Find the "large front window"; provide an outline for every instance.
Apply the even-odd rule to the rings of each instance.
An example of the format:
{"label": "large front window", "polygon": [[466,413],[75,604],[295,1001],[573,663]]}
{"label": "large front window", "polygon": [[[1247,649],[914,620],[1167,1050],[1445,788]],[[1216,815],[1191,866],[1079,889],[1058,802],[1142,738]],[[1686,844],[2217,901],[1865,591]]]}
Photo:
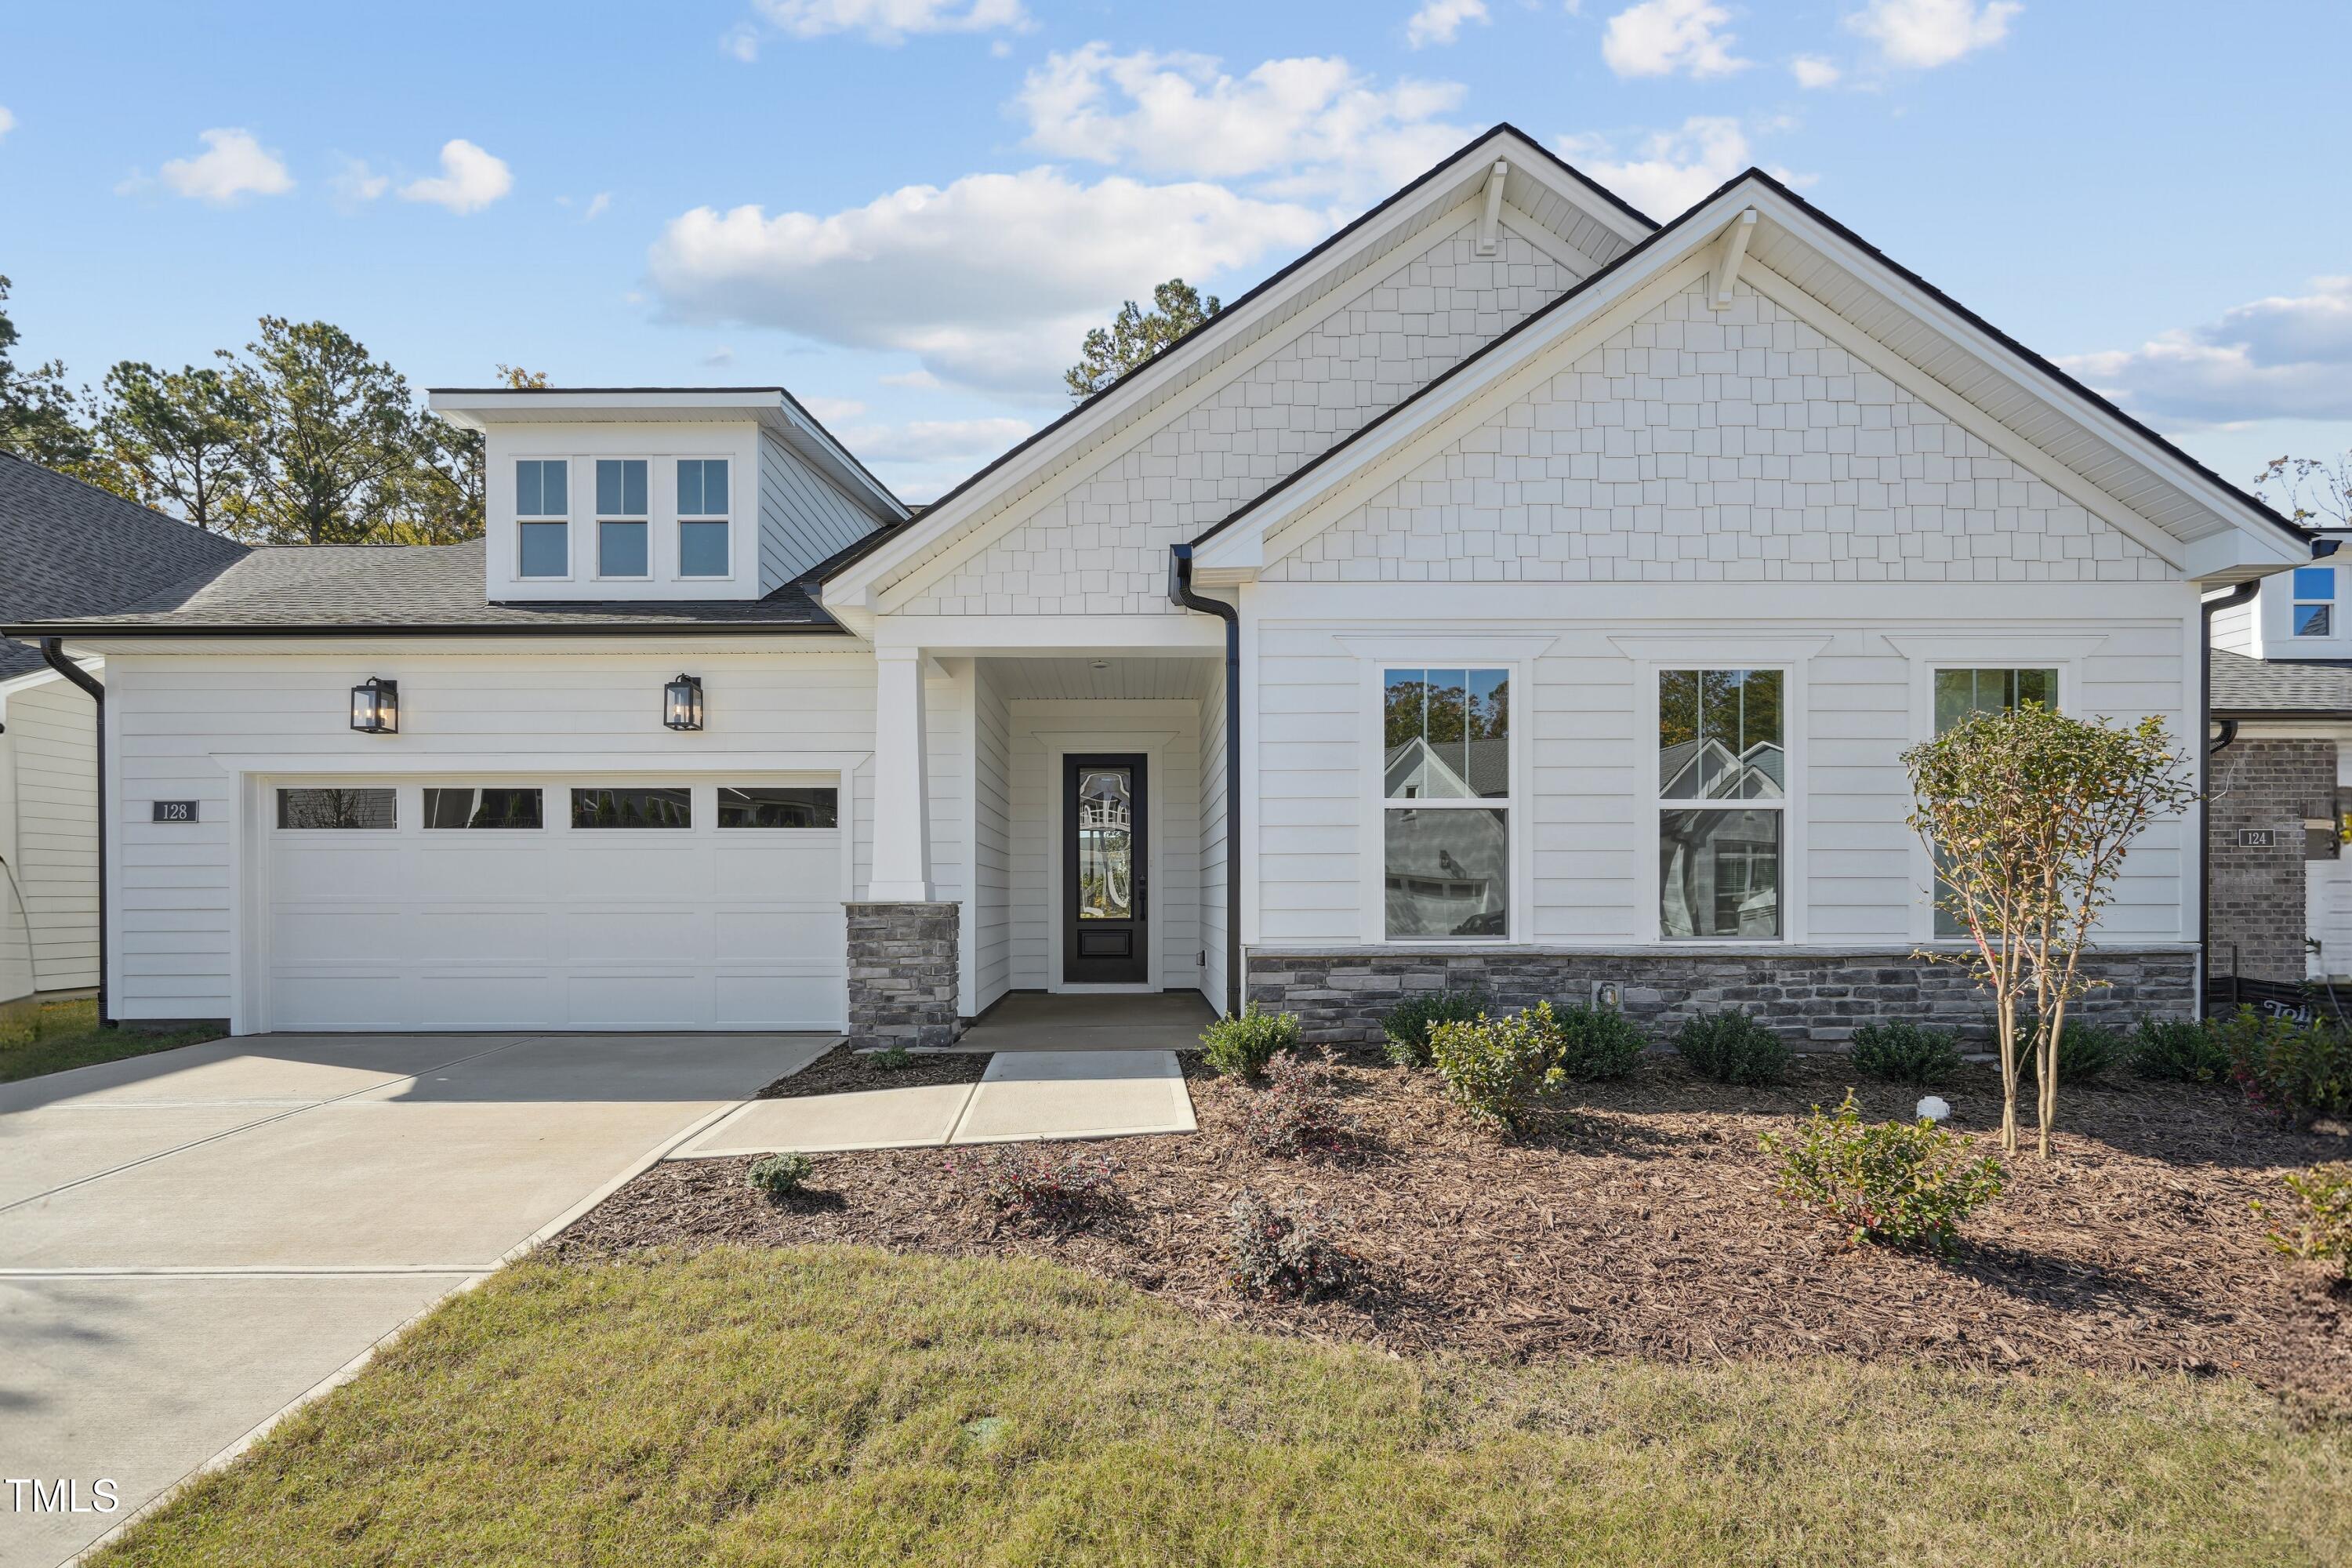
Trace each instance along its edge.
{"label": "large front window", "polygon": [[598,574],[606,577],[644,577],[648,575],[648,463],[644,459],[599,459],[595,465],[598,542]]}
{"label": "large front window", "polygon": [[1509,727],[1509,670],[1498,668],[1416,668],[1384,671],[1382,790],[1385,933],[1390,939],[1507,937],[1508,927],[1512,775]]}
{"label": "large front window", "polygon": [[1782,935],[1781,875],[1787,781],[1783,671],[1773,669],[1682,669],[1660,671],[1658,697],[1658,828],[1661,933],[1667,939],[1774,940]]}
{"label": "large front window", "polygon": [[[1933,675],[1935,731],[1939,736],[1972,712],[2008,712],[2029,701],[2054,710],[2059,704],[2059,674],[2055,668],[1937,668]],[[1939,938],[1968,936],[1967,924],[1946,905],[1951,889],[1939,875],[1936,882],[1934,932]]]}

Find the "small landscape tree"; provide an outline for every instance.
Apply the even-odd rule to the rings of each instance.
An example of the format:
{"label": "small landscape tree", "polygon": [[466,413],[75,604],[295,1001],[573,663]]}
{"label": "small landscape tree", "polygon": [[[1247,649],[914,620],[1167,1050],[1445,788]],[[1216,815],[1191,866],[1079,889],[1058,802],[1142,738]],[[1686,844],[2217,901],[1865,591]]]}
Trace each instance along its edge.
{"label": "small landscape tree", "polygon": [[2008,711],[1978,711],[1903,755],[1916,797],[1909,825],[1927,841],[1942,880],[1937,902],[1962,921],[1972,946],[1965,961],[1993,996],[2003,1088],[2002,1148],[2015,1152],[2021,1059],[2016,1017],[2021,1002],[2034,1005],[2040,1154],[2048,1158],[2056,1107],[2058,1051],[2069,1003],[2089,987],[2079,963],[2100,914],[2111,901],[2127,846],[2158,819],[2176,814],[2197,797],[2186,776],[2186,762],[2158,718],[2126,727],[2072,718],[2029,700]]}

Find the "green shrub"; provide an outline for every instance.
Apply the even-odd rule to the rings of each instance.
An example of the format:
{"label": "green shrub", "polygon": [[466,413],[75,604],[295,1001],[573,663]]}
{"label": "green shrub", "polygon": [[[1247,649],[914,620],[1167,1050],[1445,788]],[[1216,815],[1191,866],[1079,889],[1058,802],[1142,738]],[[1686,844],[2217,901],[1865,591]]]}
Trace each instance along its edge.
{"label": "green shrub", "polygon": [[1297,1051],[1280,1051],[1266,1063],[1264,1086],[1251,1096],[1244,1115],[1243,1134],[1262,1153],[1288,1156],[1342,1148],[1357,1130],[1356,1120],[1341,1109],[1332,1082],[1337,1061],[1328,1045],[1315,1060]]}
{"label": "green shrub", "polygon": [[[2059,1041],[2057,1073],[2061,1084],[2075,1084],[2097,1079],[2129,1055],[2130,1040],[2124,1031],[2112,1026],[2070,1021],[2064,1025]],[[2039,1054],[2036,1036],[2027,1029],[2020,1029],[2021,1077],[2026,1081],[2039,1081]]]}
{"label": "green shrub", "polygon": [[1741,1085],[1763,1085],[1781,1081],[1787,1077],[1792,1062],[1792,1050],[1779,1035],[1743,1013],[1734,1011],[1696,1015],[1680,1026],[1672,1044],[1696,1072],[1718,1082]]}
{"label": "green shrub", "polygon": [[2343,1117],[2352,1113],[2352,1035],[2330,1019],[2303,1025],[2288,1018],[2264,1016],[2242,1006],[2235,1017],[2212,1026],[2231,1058],[2231,1074],[2254,1102],[2284,1120],[2302,1124],[2322,1116]]}
{"label": "green shrub", "polygon": [[1110,1200],[1115,1192],[1116,1161],[1082,1144],[1055,1146],[1038,1142],[1018,1142],[978,1150],[950,1149],[946,1164],[950,1183],[1002,1218],[1069,1225],[1080,1223]]}
{"label": "green shrub", "polygon": [[2229,1080],[2231,1061],[2227,1045],[2202,1022],[2191,1019],[2142,1019],[2134,1032],[2128,1061],[2134,1072],[2141,1078],[2212,1085]]}
{"label": "green shrub", "polygon": [[1969,1156],[1965,1140],[1926,1121],[1864,1125],[1851,1089],[1834,1115],[1824,1117],[1818,1105],[1792,1134],[1766,1133],[1759,1146],[1779,1162],[1778,1190],[1783,1202],[1821,1211],[1847,1229],[1853,1243],[1873,1242],[1950,1251],[1958,1241],[1957,1227],[1971,1210],[2001,1192],[2007,1175],[1996,1158]]}
{"label": "green shrub", "polygon": [[1958,1074],[1963,1063],[1951,1031],[1926,1027],[1907,1020],[1869,1023],[1856,1028],[1852,1037],[1852,1058],[1855,1069],[1884,1080],[1922,1087],[1943,1085]]}
{"label": "green shrub", "polygon": [[1430,1032],[1440,1023],[1472,1021],[1486,1013],[1489,1002],[1482,992],[1444,991],[1413,994],[1386,1015],[1382,1021],[1389,1059],[1401,1067],[1423,1068],[1431,1065]]}
{"label": "green shrub", "polygon": [[1343,1293],[1364,1277],[1364,1260],[1337,1239],[1326,1215],[1310,1206],[1292,1212],[1279,1208],[1246,1189],[1230,1208],[1231,1231],[1229,1279],[1241,1292],[1255,1297],[1276,1296],[1305,1300]]}
{"label": "green shrub", "polygon": [[[2308,1171],[2285,1174],[2283,1182],[2296,1203],[2291,1230],[2273,1231],[2268,1238],[2274,1248],[2289,1258],[2333,1265],[2347,1282],[2352,1282],[2352,1163],[2336,1162],[2314,1165]],[[2260,1201],[2252,1205],[2258,1215],[2270,1218],[2269,1206]]]}
{"label": "green shrub", "polygon": [[1290,1013],[1266,1014],[1251,1003],[1239,1016],[1227,1016],[1212,1024],[1202,1037],[1205,1060],[1222,1075],[1255,1077],[1276,1052],[1294,1047],[1300,1040],[1300,1025],[1296,1016]]}
{"label": "green shrub", "polygon": [[910,1050],[903,1044],[895,1043],[884,1048],[864,1054],[861,1059],[865,1067],[869,1070],[887,1073],[908,1070],[914,1066],[916,1058]]}
{"label": "green shrub", "polygon": [[796,1152],[783,1152],[770,1154],[754,1161],[747,1170],[746,1184],[772,1202],[780,1202],[800,1193],[814,1173],[814,1163],[807,1154]]}
{"label": "green shrub", "polygon": [[1520,1013],[1437,1024],[1432,1033],[1432,1057],[1450,1099],[1489,1125],[1510,1129],[1525,1125],[1547,1101],[1559,1100],[1572,1083],[1621,1077],[1632,1070],[1646,1044],[1640,1030],[1619,1014],[1578,1006],[1556,1014],[1548,1002]]}
{"label": "green shrub", "polygon": [[1647,1037],[1639,1026],[1613,1009],[1572,1005],[1555,1014],[1562,1043],[1557,1064],[1570,1081],[1582,1082],[1618,1079],[1632,1074],[1647,1047]]}

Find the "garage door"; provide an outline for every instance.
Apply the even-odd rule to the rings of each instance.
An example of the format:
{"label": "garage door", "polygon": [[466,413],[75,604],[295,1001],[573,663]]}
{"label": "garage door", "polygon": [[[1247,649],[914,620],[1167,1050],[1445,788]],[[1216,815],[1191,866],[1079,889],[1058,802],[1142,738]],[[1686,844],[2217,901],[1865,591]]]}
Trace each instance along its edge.
{"label": "garage door", "polygon": [[691,784],[615,783],[575,778],[275,784],[267,791],[265,948],[259,964],[271,1029],[480,1029],[839,1028],[845,1020],[846,831],[835,775]]}

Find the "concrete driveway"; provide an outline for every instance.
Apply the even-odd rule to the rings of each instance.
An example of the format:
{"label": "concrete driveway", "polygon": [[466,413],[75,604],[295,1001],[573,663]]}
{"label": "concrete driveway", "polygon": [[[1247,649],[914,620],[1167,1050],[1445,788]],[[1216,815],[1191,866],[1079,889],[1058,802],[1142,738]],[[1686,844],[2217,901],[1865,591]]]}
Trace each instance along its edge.
{"label": "concrete driveway", "polygon": [[[0,1087],[0,1564],[57,1564],[352,1362],[421,1311],[593,1202],[663,1151],[833,1044],[830,1036],[510,1034],[495,1036],[272,1036],[225,1040]],[[118,1507],[99,1510],[99,1480],[111,1480]]]}

